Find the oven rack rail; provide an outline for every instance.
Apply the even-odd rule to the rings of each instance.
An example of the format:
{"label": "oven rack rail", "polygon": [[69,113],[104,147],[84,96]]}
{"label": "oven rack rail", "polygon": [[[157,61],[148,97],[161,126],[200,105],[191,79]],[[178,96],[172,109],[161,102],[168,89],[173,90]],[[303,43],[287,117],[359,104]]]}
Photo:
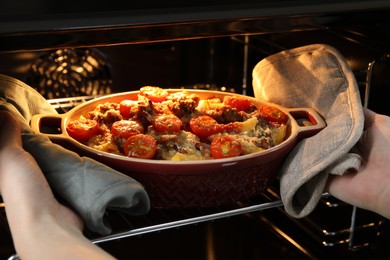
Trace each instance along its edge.
{"label": "oven rack rail", "polygon": [[282,200],[275,200],[277,201],[266,202],[259,204],[241,207],[233,209],[209,214],[201,215],[195,217],[185,218],[180,219],[161,223],[162,224],[156,224],[133,229],[94,239],[91,241],[96,244],[129,237],[134,236],[160,231],[168,229],[176,228],[188,225],[196,224],[208,221],[213,221],[218,219],[227,218],[240,215],[274,208],[283,206]]}

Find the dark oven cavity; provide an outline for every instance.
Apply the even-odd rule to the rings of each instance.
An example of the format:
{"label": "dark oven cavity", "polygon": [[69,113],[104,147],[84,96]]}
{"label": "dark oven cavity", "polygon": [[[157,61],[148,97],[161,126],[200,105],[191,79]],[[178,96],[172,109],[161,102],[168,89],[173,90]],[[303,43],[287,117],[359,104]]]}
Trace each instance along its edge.
{"label": "dark oven cavity", "polygon": [[[231,27],[229,33],[213,36],[213,27],[209,35],[196,35],[186,38],[183,32],[179,33],[182,38],[150,41],[143,39],[142,43],[102,44],[71,44],[63,48],[52,47],[27,50],[10,50],[9,46],[5,44],[6,51],[0,52],[0,73],[18,78],[38,90],[61,113],[65,113],[77,105],[102,95],[125,91],[136,90],[145,85],[154,85],[166,88],[192,88],[217,90],[252,95],[251,72],[256,63],[269,55],[287,49],[315,43],[324,43],[336,47],[345,57],[356,76],[363,104],[381,113],[390,115],[390,109],[387,105],[389,86],[389,47],[390,21],[386,12],[381,11],[376,15],[367,16],[363,11],[360,16],[344,13],[344,19],[336,19],[325,22],[320,19],[330,19],[330,16],[319,15],[315,17],[301,16],[294,19],[285,17],[278,20],[275,16],[269,26],[263,21],[258,23],[257,30],[267,33],[231,33]],[[390,254],[385,247],[385,241],[389,239],[389,229],[387,220],[377,215],[343,203],[324,193],[319,205],[312,214],[302,219],[293,219],[285,213],[279,195],[277,182],[261,196],[226,207],[183,209],[153,209],[145,216],[131,216],[118,212],[108,210],[107,217],[113,228],[113,234],[103,237],[90,233],[86,233],[91,240],[120,259],[131,257],[138,259],[260,259],[267,258],[306,259],[329,259],[336,256],[345,259],[387,258]],[[16,258],[5,216],[4,205],[1,205],[0,231],[3,238],[0,245],[0,254],[4,257]],[[235,26],[249,26],[242,20],[237,20]],[[226,25],[215,21],[203,25]],[[184,26],[175,26],[179,30],[184,30]],[[252,21],[248,20],[251,26],[257,25]],[[275,21],[282,23],[282,30]]]}

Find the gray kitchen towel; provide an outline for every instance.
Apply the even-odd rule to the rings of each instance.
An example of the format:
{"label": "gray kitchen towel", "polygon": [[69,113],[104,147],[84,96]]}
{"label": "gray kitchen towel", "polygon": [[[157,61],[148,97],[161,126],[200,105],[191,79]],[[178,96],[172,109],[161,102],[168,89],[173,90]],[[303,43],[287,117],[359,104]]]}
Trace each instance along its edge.
{"label": "gray kitchen towel", "polygon": [[260,61],[253,70],[253,84],[255,96],[286,107],[309,107],[315,109],[326,121],[327,127],[314,136],[300,141],[290,153],[281,168],[279,175],[281,196],[286,212],[290,215],[297,218],[304,217],[311,213],[319,201],[324,190],[329,174],[337,174],[341,175],[350,170],[357,170],[360,166],[362,158],[351,150],[362,135],[364,120],[362,105],[355,77],[344,57],[332,46],[321,44],[314,44],[277,53]]}
{"label": "gray kitchen towel", "polygon": [[19,80],[0,74],[0,109],[9,111],[17,117],[22,125],[22,139],[24,148],[33,155],[44,173],[52,189],[66,201],[81,217],[89,230],[104,235],[111,233],[111,227],[105,218],[106,210],[110,208],[117,209],[132,215],[139,215],[146,214],[150,208],[149,198],[143,186],[132,178],[108,167],[87,157],[81,157],[77,154],[51,142],[48,137],[40,134],[35,134],[29,125],[30,118],[36,114],[57,113],[55,109],[36,91]]}

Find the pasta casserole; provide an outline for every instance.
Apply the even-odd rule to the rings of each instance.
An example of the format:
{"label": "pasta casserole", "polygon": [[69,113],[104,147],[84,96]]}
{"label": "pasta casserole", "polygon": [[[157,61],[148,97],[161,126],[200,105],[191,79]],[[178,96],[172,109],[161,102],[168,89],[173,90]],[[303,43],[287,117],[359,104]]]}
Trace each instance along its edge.
{"label": "pasta casserole", "polygon": [[98,105],[85,116],[81,116],[76,120],[72,120],[66,127],[68,134],[75,139],[96,150],[135,158],[180,161],[216,159],[234,157],[266,150],[282,142],[286,135],[286,124],[289,116],[274,106],[266,105],[257,106],[247,97],[240,95],[227,95],[222,98],[214,96],[203,98],[195,93],[190,93],[184,90],[171,93],[169,91],[156,86],[146,86],[141,88],[136,100],[125,99],[118,102],[106,102]]}

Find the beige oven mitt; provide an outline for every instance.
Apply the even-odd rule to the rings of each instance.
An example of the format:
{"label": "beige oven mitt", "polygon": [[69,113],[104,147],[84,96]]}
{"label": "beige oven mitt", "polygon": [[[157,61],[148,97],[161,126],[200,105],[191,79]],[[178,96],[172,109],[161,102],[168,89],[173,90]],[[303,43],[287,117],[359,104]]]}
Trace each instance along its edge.
{"label": "beige oven mitt", "polygon": [[351,151],[362,135],[364,121],[361,100],[355,77],[343,56],[333,47],[321,44],[315,44],[284,51],[270,56],[260,61],[253,70],[253,84],[255,96],[286,107],[309,107],[315,109],[326,121],[327,127],[314,136],[300,141],[290,153],[280,170],[280,188],[281,196],[286,212],[290,215],[297,218],[307,216],[315,208],[323,193],[329,174],[336,174],[340,175],[351,169],[357,170],[362,162],[359,155]]}
{"label": "beige oven mitt", "polygon": [[8,76],[0,75],[0,109],[10,111],[18,118],[22,125],[22,139],[24,148],[33,155],[44,173],[53,191],[59,195],[81,216],[87,228],[94,232],[104,235],[111,233],[111,227],[104,218],[108,208],[117,209],[132,215],[139,215],[146,214],[150,208],[150,204],[148,196],[142,185],[130,177],[125,175],[87,157],[81,157],[77,154],[51,142],[47,136],[35,134],[29,126],[29,120],[34,114],[57,113],[54,109],[39,93],[22,82]]}

